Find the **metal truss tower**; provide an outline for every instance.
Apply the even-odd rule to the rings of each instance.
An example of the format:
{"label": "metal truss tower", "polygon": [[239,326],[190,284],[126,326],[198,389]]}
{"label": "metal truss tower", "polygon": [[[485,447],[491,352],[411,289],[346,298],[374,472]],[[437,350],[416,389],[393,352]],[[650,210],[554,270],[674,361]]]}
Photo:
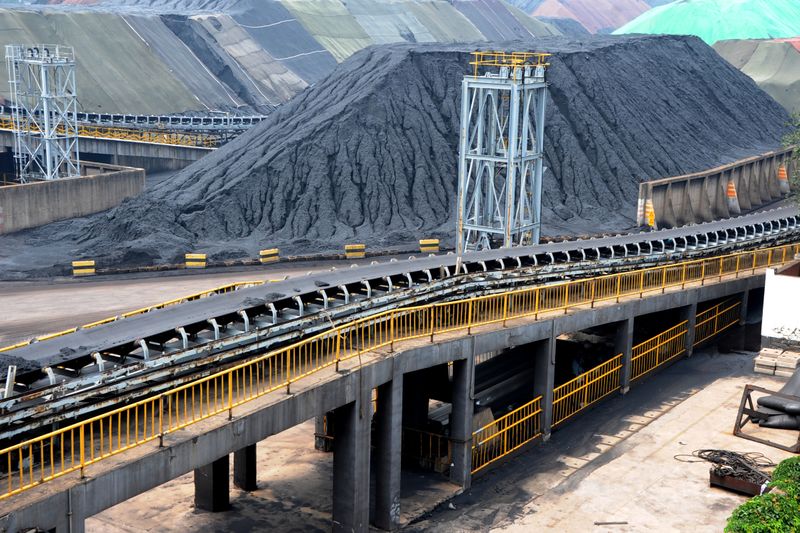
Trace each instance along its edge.
{"label": "metal truss tower", "polygon": [[462,102],[460,122],[460,146],[459,157],[457,253],[538,243],[540,237],[543,160],[543,142],[545,121],[546,91],[545,71],[549,54],[525,52],[512,53],[498,52],[473,52],[473,74],[465,77],[462,83]]}
{"label": "metal truss tower", "polygon": [[15,157],[20,182],[80,176],[74,50],[70,47],[55,45],[6,45],[6,57],[13,110],[13,118],[15,138]]}

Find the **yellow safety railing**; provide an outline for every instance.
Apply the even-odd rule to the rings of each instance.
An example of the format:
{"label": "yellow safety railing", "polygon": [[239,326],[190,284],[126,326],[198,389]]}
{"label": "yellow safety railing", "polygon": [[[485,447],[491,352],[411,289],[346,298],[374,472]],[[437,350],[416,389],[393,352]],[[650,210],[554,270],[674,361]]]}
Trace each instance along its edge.
{"label": "yellow safety railing", "polygon": [[[188,132],[144,130],[125,128],[120,128],[86,125],[79,125],[77,129],[77,136],[103,139],[131,141],[135,142],[211,148],[216,147],[219,143],[218,138],[213,135]],[[14,130],[14,123],[12,118],[3,116],[0,120],[0,130]],[[59,133],[65,133],[62,125],[59,129]],[[38,131],[35,125],[31,124],[33,131]]]}
{"label": "yellow safety railing", "polygon": [[552,55],[548,53],[530,52],[479,51],[471,52],[472,60],[468,63],[473,66],[473,75],[478,76],[480,67],[507,67],[512,69],[516,69],[526,67],[545,67],[549,66],[548,59]]}
{"label": "yellow safety railing", "polygon": [[515,409],[492,422],[480,428],[473,433],[472,448],[472,474],[476,473],[495,461],[509,454],[542,435],[542,420],[541,395],[531,401]]}
{"label": "yellow safety railing", "polygon": [[402,430],[402,435],[403,442],[402,446],[404,455],[412,457],[420,461],[420,466],[428,468],[433,468],[449,466],[452,458],[452,448],[451,443],[448,437],[444,435],[416,429],[404,427]]}
{"label": "yellow safety railing", "polygon": [[137,309],[115,316],[106,318],[80,326],[61,331],[40,336],[33,339],[0,348],[0,352],[7,352],[34,343],[73,333],[80,329],[88,329],[122,319],[160,309],[177,304],[196,300],[218,294],[222,294],[243,288],[260,285],[266,282],[258,279],[254,281],[245,281],[232,283],[200,292],[191,294],[178,298]]}
{"label": "yellow safety railing", "polygon": [[[125,450],[221,413],[231,413],[233,408],[277,390],[289,390],[291,384],[311,374],[384,347],[391,349],[396,342],[455,331],[469,331],[474,327],[525,317],[538,317],[543,313],[559,313],[578,306],[592,306],[599,302],[703,282],[763,267],[781,264],[793,258],[800,245],[778,247],[609,275],[591,279],[564,282],[455,301],[388,311],[336,327],[234,367],[181,386],[154,397],[15,445],[0,451],[0,468],[6,468],[8,487],[1,499]],[[611,374],[620,372],[614,359],[601,371],[596,372],[573,390],[566,385],[559,387],[559,423],[574,415],[569,399],[584,392],[587,404],[608,393]]]}
{"label": "yellow safety railing", "polygon": [[[475,431],[473,435],[472,460],[472,474],[476,473],[490,464],[507,455],[541,435],[541,395],[533,400]],[[555,388],[553,398],[553,428],[605,397],[619,390],[622,385],[622,353],[567,382]],[[685,321],[632,348],[631,369],[631,380],[637,379],[686,352],[686,335],[689,321]],[[729,306],[729,302],[724,302],[697,314],[697,330],[704,328],[706,323],[712,325],[703,341],[720,334],[739,320],[738,313],[739,301]]]}
{"label": "yellow safety railing", "polygon": [[688,330],[688,321],[684,321],[679,324],[660,334],[637,345],[632,348],[631,365],[631,380],[638,379],[663,364],[686,352],[686,338]]}
{"label": "yellow safety railing", "polygon": [[553,417],[552,426],[555,427],[567,420],[582,410],[592,405],[612,393],[620,390],[622,379],[621,373],[622,369],[622,353],[586,372],[566,383],[554,388],[553,395]]}
{"label": "yellow safety railing", "polygon": [[699,344],[738,323],[740,319],[740,308],[741,302],[738,301],[732,304],[725,302],[719,304],[697,315],[695,331],[694,347]]}

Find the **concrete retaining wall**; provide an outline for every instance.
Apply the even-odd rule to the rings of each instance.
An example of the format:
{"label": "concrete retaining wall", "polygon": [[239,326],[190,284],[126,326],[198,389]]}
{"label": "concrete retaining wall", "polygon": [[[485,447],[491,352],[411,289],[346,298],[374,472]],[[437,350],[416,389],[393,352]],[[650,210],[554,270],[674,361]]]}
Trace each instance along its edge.
{"label": "concrete retaining wall", "polygon": [[768,269],[766,273],[763,312],[761,334],[763,347],[782,348],[797,350],[800,346],[800,321],[798,320],[797,303],[800,299],[800,273],[798,269],[799,263],[795,263],[776,272],[776,269]]}
{"label": "concrete retaining wall", "polygon": [[[791,155],[792,147],[741,160],[703,172],[645,182],[640,184],[638,203],[637,224],[642,226],[647,224],[646,207],[648,201],[652,202],[655,216],[655,226],[660,229],[727,218],[754,209],[783,197],[778,178],[778,167],[786,166],[791,176],[792,166]],[[737,197],[729,201],[726,194],[729,183],[734,185]]]}
{"label": "concrete retaining wall", "polygon": [[10,233],[58,221],[86,215],[106,210],[119,204],[126,198],[136,196],[144,190],[145,182],[145,173],[143,169],[91,163],[82,163],[82,172],[87,175],[82,177],[0,187],[0,234]]}

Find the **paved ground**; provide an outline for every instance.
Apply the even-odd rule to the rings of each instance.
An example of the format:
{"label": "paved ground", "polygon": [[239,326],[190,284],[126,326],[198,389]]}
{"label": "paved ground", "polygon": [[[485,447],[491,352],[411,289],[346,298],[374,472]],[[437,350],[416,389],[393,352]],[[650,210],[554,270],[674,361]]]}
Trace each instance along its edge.
{"label": "paved ground", "polygon": [[[753,354],[718,354],[713,349],[676,364],[636,386],[624,397],[617,397],[604,403],[553,434],[550,441],[511,460],[476,480],[471,490],[453,500],[456,510],[442,509],[412,526],[410,530],[431,532],[492,530],[514,532],[538,530],[555,530],[563,532],[634,532],[671,531],[720,532],[732,510],[746,498],[708,487],[709,464],[704,463],[688,464],[673,459],[676,454],[689,454],[695,449],[708,448],[763,452],[776,463],[790,454],[732,436],[732,430],[744,383],[756,383],[774,389],[781,385],[783,379],[753,375]],[[775,432],[785,439],[797,438],[797,432]],[[607,526],[595,523],[616,522]]]}
{"label": "paved ground", "polygon": [[312,262],[278,264],[265,267],[231,270],[219,269],[197,272],[178,271],[142,276],[127,275],[101,276],[89,279],[64,279],[52,281],[18,282],[0,282],[0,309],[14,311],[0,314],[0,346],[5,346],[47,333],[59,331],[119,314],[124,312],[206,290],[236,281],[278,279],[288,276],[296,276],[333,267],[342,268],[359,261],[318,261]]}
{"label": "paved ground", "polygon": [[[762,451],[776,461],[789,455],[730,435],[743,384],[752,382],[776,389],[781,379],[752,375],[752,354],[717,354],[714,349],[676,364],[634,387],[627,396],[612,398],[554,433],[549,442],[531,447],[476,479],[471,490],[443,504],[457,490],[436,474],[404,473],[402,508],[407,531],[530,531],[536,529],[555,529],[567,532],[666,531],[721,531],[728,515],[744,498],[708,486],[708,465],[677,462],[672,456],[701,448],[721,448],[745,451]],[[258,490],[250,494],[232,489],[232,510],[217,515],[194,510],[192,476],[184,476],[87,520],[87,530],[100,532],[159,531],[329,531],[332,456],[313,450],[313,425],[309,422],[266,440],[258,445]],[[613,525],[595,525],[595,522],[617,522]]]}
{"label": "paved ground", "polygon": [[[249,494],[236,488],[231,484],[231,510],[223,513],[211,513],[194,510],[193,474],[185,475],[95,516],[86,522],[87,531],[107,533],[129,533],[145,531],[209,531],[239,533],[251,531],[302,532],[330,532],[332,500],[332,454],[314,450],[314,426],[313,419],[259,443],[257,447],[259,489]],[[454,495],[458,488],[439,475],[421,472],[405,472],[403,478],[403,500],[405,519],[418,516]]]}

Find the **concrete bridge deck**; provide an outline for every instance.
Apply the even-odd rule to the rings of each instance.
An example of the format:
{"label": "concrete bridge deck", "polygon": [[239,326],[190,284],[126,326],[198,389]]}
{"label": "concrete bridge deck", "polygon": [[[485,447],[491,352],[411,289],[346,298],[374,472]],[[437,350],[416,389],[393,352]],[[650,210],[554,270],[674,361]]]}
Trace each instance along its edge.
{"label": "concrete bridge deck", "polygon": [[473,328],[470,335],[454,332],[402,342],[342,362],[337,373],[332,366],[293,383],[290,394],[277,390],[234,408],[232,420],[223,414],[199,422],[163,437],[163,448],[154,443],[140,446],[86,467],[84,479],[73,474],[50,481],[41,486],[0,502],[0,525],[8,532],[30,527],[81,532],[85,518],[176,477],[195,470],[196,474],[199,502],[213,508],[218,499],[227,497],[228,454],[234,451],[239,473],[254,467],[245,451],[264,438],[327,412],[333,412],[337,426],[334,449],[333,530],[366,531],[369,520],[369,494],[371,391],[378,388],[375,439],[376,486],[374,524],[389,530],[396,525],[399,514],[400,435],[409,395],[402,383],[412,373],[452,363],[452,406],[450,440],[453,451],[450,478],[464,488],[470,485],[474,373],[476,355],[522,345],[529,346],[531,365],[537,370],[533,393],[543,395],[543,435],[548,438],[553,414],[552,393],[554,386],[555,340],[558,335],[612,323],[618,331],[618,345],[622,347],[624,365],[630,366],[630,351],[635,317],[677,308],[683,316],[694,317],[698,303],[733,296],[746,303],[750,291],[763,286],[762,270],[740,277],[729,275],[713,280],[665,289],[664,293],[625,296],[618,302],[610,301],[540,314],[538,318],[529,317]]}

